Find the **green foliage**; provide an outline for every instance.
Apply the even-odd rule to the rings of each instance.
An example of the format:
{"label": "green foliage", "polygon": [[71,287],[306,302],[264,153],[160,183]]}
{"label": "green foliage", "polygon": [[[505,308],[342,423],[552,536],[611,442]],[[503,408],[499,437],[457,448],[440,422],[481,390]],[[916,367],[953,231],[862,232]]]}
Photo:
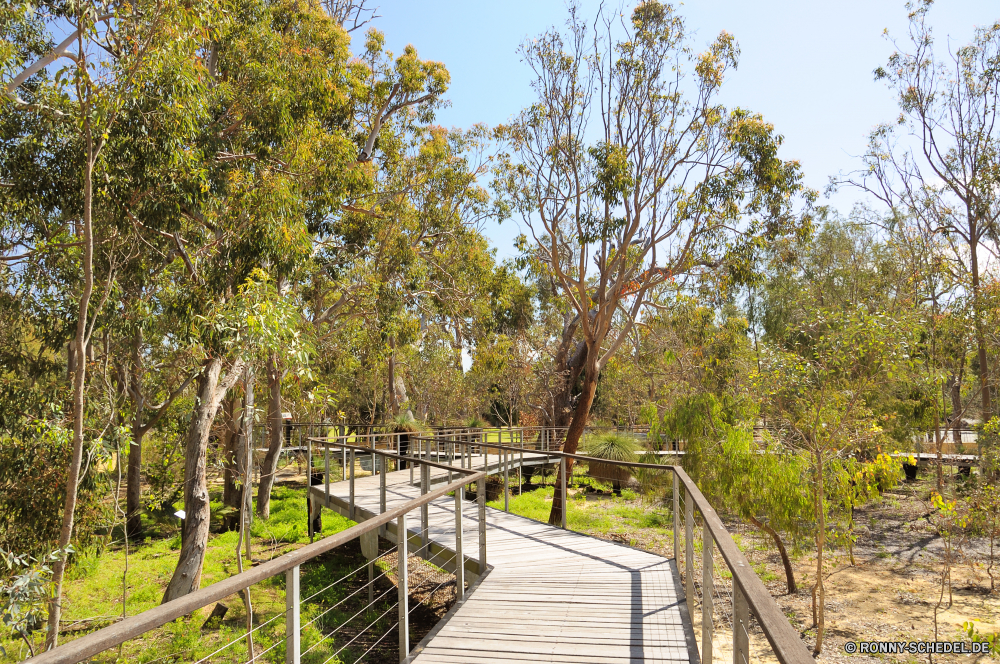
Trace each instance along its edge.
{"label": "green foliage", "polygon": [[73,552],[72,546],[63,551],[58,550],[47,553],[38,560],[22,555],[0,551],[0,557],[4,561],[5,572],[0,578],[0,618],[4,625],[30,645],[30,635],[44,625],[50,593],[51,564],[64,559]]}
{"label": "green foliage", "polygon": [[[0,434],[0,544],[0,550],[19,551],[36,557],[55,546],[61,524],[61,510],[65,497],[65,470],[71,451],[71,432],[64,427],[58,413],[52,413],[53,420],[37,421],[25,427],[17,437]],[[96,530],[103,525],[104,509],[102,498],[108,489],[107,480],[92,466],[82,475],[78,495],[78,541],[87,545],[94,540]],[[92,448],[91,453],[99,452]]]}
{"label": "green foliage", "polygon": [[983,633],[979,630],[974,621],[964,621],[961,626],[961,630],[968,639],[976,643],[988,643],[990,655],[994,657],[1000,656],[1000,632]]}
{"label": "green foliage", "polygon": [[[584,446],[584,454],[588,456],[609,461],[626,462],[637,462],[636,452],[638,447],[634,439],[629,436],[611,433],[594,437],[586,442]],[[621,491],[623,484],[627,483],[632,477],[632,469],[608,463],[600,463],[593,461],[588,463],[588,475],[606,482],[610,482],[616,491]]]}
{"label": "green foliage", "polygon": [[[838,503],[845,525],[841,533],[841,540],[846,546],[853,563],[853,547],[856,542],[854,516],[855,508],[860,507],[871,501],[879,498],[882,492],[893,488],[901,482],[904,475],[901,460],[880,452],[875,459],[866,463],[851,457],[833,460],[829,465],[829,497]],[[915,464],[915,460],[911,458],[909,462]]]}
{"label": "green foliage", "polygon": [[754,440],[752,432],[744,428],[725,426],[720,446],[710,458],[709,473],[700,486],[715,504],[724,505],[743,519],[753,519],[768,524],[776,530],[796,537],[807,533],[813,520],[808,459],[803,455],[782,447],[768,436],[762,446]]}
{"label": "green foliage", "polygon": [[393,432],[402,433],[420,433],[427,430],[426,426],[406,414],[396,415],[390,426]]}

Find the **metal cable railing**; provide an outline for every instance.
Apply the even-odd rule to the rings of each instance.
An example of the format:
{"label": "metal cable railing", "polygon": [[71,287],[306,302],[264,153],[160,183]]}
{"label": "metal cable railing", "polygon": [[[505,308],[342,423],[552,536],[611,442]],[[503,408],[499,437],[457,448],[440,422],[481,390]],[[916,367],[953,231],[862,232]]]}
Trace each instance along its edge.
{"label": "metal cable railing", "polygon": [[[702,663],[710,664],[729,649],[735,664],[750,663],[750,623],[752,615],[780,664],[808,664],[813,658],[705,498],[681,467],[662,463],[620,462],[561,452],[566,430],[524,429],[442,429],[429,434],[397,432],[307,437],[305,444],[310,482],[309,497],[310,536],[315,537],[314,517],[325,507],[337,509],[359,524],[199,591],[63,645],[27,661],[75,663],[141,635],[176,618],[284,572],[286,611],[250,629],[249,635],[260,634],[284,614],[285,634],[261,649],[247,647],[248,662],[257,662],[284,643],[287,663],[300,664],[302,656],[329,644],[327,660],[360,661],[397,629],[401,660],[410,652],[410,619],[418,605],[410,605],[409,559],[411,551],[452,573],[458,601],[465,595],[465,574],[471,560],[463,554],[463,504],[465,488],[475,484],[478,513],[479,557],[470,571],[482,575],[486,569],[486,504],[488,491],[510,511],[512,477],[520,484],[525,469],[554,471],[552,501],[560,507],[561,525],[566,529],[569,506],[568,470],[573,464],[587,471],[588,480],[623,491],[625,475],[637,477],[640,490],[658,495],[672,522],[674,559],[683,574],[687,613],[692,625],[699,624]],[[300,591],[300,565],[359,537],[368,562],[302,599]],[[447,548],[429,537],[429,515],[433,502],[453,493],[455,504],[455,542]],[[369,583],[347,590],[347,595],[302,623],[302,605],[362,572],[368,566]],[[392,470],[409,470],[410,486],[419,486],[420,496],[390,510],[389,501],[399,502],[399,494],[391,494],[385,477]],[[356,480],[370,459],[370,472],[379,476],[378,509],[373,509],[371,492],[365,505],[358,504]],[[374,593],[373,565],[378,564],[382,580],[394,553],[396,602],[388,603],[393,587]],[[340,470],[342,481],[348,483],[347,497],[331,495],[331,470]],[[321,627],[319,640],[302,648],[303,629]],[[199,661],[208,661],[247,638],[246,632]],[[377,535],[396,542],[392,550],[377,552]],[[341,609],[345,616],[326,626],[326,617]],[[436,584],[428,598],[453,581],[449,578]],[[406,525],[415,510],[416,533]],[[364,650],[355,659],[351,650],[358,642]],[[395,610],[399,618],[387,627],[386,620]],[[365,587],[369,592],[367,604],[360,599]],[[631,542],[626,532],[619,541]]]}
{"label": "metal cable railing", "polygon": [[[418,454],[407,457],[407,461],[418,466],[423,477],[429,480],[431,467],[448,469],[447,482],[432,490],[427,480],[420,496],[388,510],[383,491],[380,511],[347,530],[319,540],[200,590],[91,633],[27,660],[32,664],[76,664],[231,595],[246,591],[256,584],[285,573],[285,610],[254,626],[197,661],[209,662],[246,640],[248,662],[258,662],[284,644],[286,663],[299,664],[304,653],[313,651],[326,642],[334,643],[345,627],[374,610],[378,616],[350,635],[346,643],[335,643],[335,650],[326,661],[332,661],[365,636],[373,641],[356,661],[360,660],[387,637],[394,628],[398,628],[400,659],[405,658],[410,650],[409,617],[418,605],[410,606],[408,581],[409,551],[414,542],[421,553],[428,550],[426,519],[428,504],[452,493],[455,497],[455,550],[442,566],[453,566],[457,600],[464,595],[467,559],[462,552],[463,520],[462,502],[466,485],[484,480],[484,473],[472,469],[435,463]],[[367,562],[303,599],[301,595],[301,566],[328,552],[359,538]],[[368,581],[302,624],[302,605],[317,599],[325,592],[361,573],[366,566],[369,572]],[[382,476],[381,486],[385,487],[385,472],[391,463],[399,463],[404,457],[376,446],[378,438],[368,437],[371,447],[350,446],[351,467],[347,470],[353,478],[355,457],[359,450],[379,460],[371,469]],[[303,651],[301,642],[303,629],[323,624],[325,617],[338,609],[346,610],[351,615]],[[480,575],[486,571],[485,543],[485,500],[479,500],[479,557],[475,569]],[[250,637],[260,636],[266,627],[271,627],[285,617],[285,634],[259,650]],[[396,556],[395,585],[374,594],[375,581],[388,577],[382,567],[394,552]],[[415,510],[421,512],[423,528],[417,536],[407,527],[408,515]],[[371,634],[395,608],[400,618],[382,634]],[[377,551],[379,534],[391,541],[396,540],[394,547],[381,553]],[[395,589],[397,600],[385,609],[385,602]],[[357,601],[367,587],[369,593],[367,603]],[[445,583],[451,583],[450,578],[431,591],[431,597]],[[326,480],[329,487],[329,467],[326,463]],[[372,573],[377,565],[381,571],[377,577]],[[351,606],[352,600],[361,606]]]}
{"label": "metal cable railing", "polygon": [[[568,508],[567,462],[645,472],[648,483],[656,484],[670,497],[674,539],[674,557],[683,573],[689,615],[701,628],[701,660],[707,664],[717,658],[713,652],[714,642],[733,652],[726,660],[749,664],[751,622],[754,618],[776,658],[783,664],[806,664],[813,661],[806,646],[762,583],[746,557],[735,543],[719,517],[681,466],[656,463],[618,462],[562,452],[559,431],[549,437],[541,430],[467,430],[410,436],[408,457],[440,459],[442,444],[446,460],[459,459],[462,467],[483,469],[483,482],[477,484],[477,496],[485,493],[498,482],[505,512],[510,510],[510,475],[528,465],[555,470],[554,501],[561,506],[561,526],[566,529]],[[601,476],[599,471],[593,479],[614,484],[616,475]],[[715,556],[716,551],[731,578],[724,579]],[[700,540],[700,556],[695,556],[696,540]],[[696,528],[696,515],[700,517],[701,527]],[[673,482],[666,481],[667,473],[673,476]]]}

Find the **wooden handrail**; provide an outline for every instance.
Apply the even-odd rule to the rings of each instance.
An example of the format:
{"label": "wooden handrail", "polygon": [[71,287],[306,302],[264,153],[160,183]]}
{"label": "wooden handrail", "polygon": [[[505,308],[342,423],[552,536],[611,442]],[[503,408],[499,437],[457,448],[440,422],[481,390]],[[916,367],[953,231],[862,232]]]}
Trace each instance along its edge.
{"label": "wooden handrail", "polygon": [[467,474],[479,472],[471,469],[467,469],[446,464],[428,461],[416,456],[402,455],[392,453],[365,446],[361,446],[338,442],[329,438],[307,438],[307,440],[320,446],[325,447],[333,447],[351,449],[368,454],[375,453],[381,456],[394,459],[411,462],[415,461],[428,466],[457,473],[465,473]]}
{"label": "wooden handrail", "polygon": [[25,664],[75,664],[215,602],[312,559],[395,520],[400,516],[473,482],[485,478],[485,473],[478,472],[429,492],[401,506],[367,520],[346,530],[254,567],[246,571],[67,643],[54,649],[25,660]]}
{"label": "wooden handrail", "polygon": [[744,555],[737,546],[714,509],[681,466],[667,466],[674,472],[700,512],[727,566],[759,623],[780,664],[813,664],[814,660],[805,644],[761,581]]}
{"label": "wooden handrail", "polygon": [[700,512],[709,531],[734,579],[761,627],[780,664],[812,664],[814,660],[807,647],[735,543],[716,512],[697,486],[681,466],[613,461],[557,451],[543,451],[483,442],[470,443],[462,441],[454,441],[463,444],[471,444],[495,449],[519,452],[534,452],[540,455],[635,468],[673,471]]}

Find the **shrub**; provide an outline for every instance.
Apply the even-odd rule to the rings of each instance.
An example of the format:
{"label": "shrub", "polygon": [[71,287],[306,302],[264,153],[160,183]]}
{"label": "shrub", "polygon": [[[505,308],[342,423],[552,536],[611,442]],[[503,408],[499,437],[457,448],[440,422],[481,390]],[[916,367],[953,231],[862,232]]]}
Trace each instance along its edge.
{"label": "shrub", "polygon": [[393,419],[390,428],[393,433],[419,433],[425,431],[426,429],[422,422],[414,419],[410,416],[406,414],[400,414]]}
{"label": "shrub", "polygon": [[[636,443],[632,438],[618,434],[606,434],[593,439],[586,445],[585,452],[589,456],[609,461],[628,462],[636,462]],[[588,475],[601,480],[610,482],[615,491],[621,492],[622,485],[630,481],[632,476],[631,469],[617,465],[595,462],[589,462]]]}

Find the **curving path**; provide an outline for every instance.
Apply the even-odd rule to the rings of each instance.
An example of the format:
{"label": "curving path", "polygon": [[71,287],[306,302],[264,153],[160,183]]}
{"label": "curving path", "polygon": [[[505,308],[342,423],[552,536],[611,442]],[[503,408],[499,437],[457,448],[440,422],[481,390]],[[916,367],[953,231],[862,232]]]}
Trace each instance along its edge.
{"label": "curving path", "polygon": [[[491,569],[481,579],[474,580],[463,602],[456,605],[427,637],[413,649],[407,661],[422,664],[563,662],[606,664],[629,662],[699,662],[682,588],[673,560],[496,510],[487,507],[487,561]],[[454,499],[445,497],[429,505],[429,560],[453,570],[455,538]],[[355,479],[355,520],[362,521],[379,512],[379,477],[370,476]],[[465,501],[463,539],[470,579],[478,568],[478,524],[476,503]],[[387,510],[420,495],[419,486],[411,485],[409,470],[387,473]],[[329,502],[324,485],[312,487],[311,492],[326,506],[346,515],[349,508],[349,481],[329,485]],[[500,464],[498,456],[473,456],[473,467],[480,470],[487,461],[492,471]],[[412,538],[419,537],[419,518],[415,513],[406,524]],[[434,471],[431,481],[446,481],[446,471]],[[543,462],[525,453],[525,465]],[[395,540],[394,528],[387,536]]]}

